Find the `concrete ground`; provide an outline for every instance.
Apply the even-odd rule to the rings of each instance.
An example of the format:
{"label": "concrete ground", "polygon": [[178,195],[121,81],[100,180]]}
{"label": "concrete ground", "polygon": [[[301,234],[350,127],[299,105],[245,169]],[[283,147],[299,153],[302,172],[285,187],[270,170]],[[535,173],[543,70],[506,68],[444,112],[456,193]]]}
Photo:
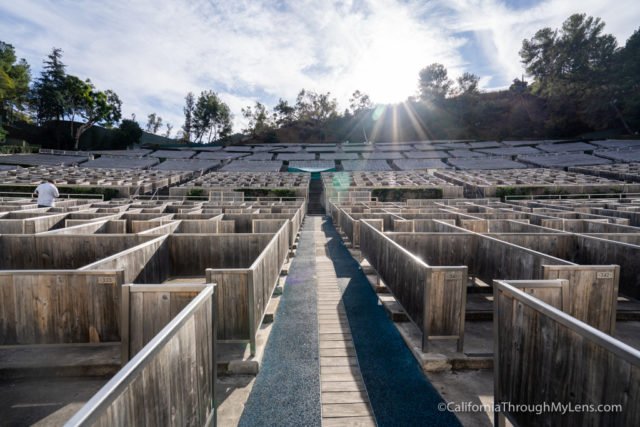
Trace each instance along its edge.
{"label": "concrete ground", "polygon": [[72,416],[107,382],[109,378],[97,377],[64,377],[62,378],[32,378],[0,381],[0,425],[7,426],[61,426]]}
{"label": "concrete ground", "polygon": [[449,403],[451,410],[455,410],[459,407],[466,410],[454,412],[464,427],[489,427],[493,426],[493,412],[489,410],[488,412],[482,411],[471,411],[466,408],[476,409],[473,405],[487,405],[489,408],[493,402],[493,370],[469,370],[465,371],[456,371],[430,372],[426,374],[432,384],[439,392],[444,399]]}
{"label": "concrete ground", "polygon": [[640,349],[640,321],[617,321],[614,335],[617,339],[634,348]]}
{"label": "concrete ground", "polygon": [[218,407],[217,420],[218,427],[236,427],[238,424],[246,403],[255,381],[255,376],[232,375],[230,376],[223,376],[219,377],[216,385],[217,403]]}

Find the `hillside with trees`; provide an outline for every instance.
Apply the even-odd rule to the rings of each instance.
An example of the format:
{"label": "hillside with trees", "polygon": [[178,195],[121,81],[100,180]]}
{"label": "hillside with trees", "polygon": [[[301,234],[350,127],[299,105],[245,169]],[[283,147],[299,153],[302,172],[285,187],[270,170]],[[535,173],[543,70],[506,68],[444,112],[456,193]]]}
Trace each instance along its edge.
{"label": "hillside with trees", "polygon": [[330,93],[320,94],[302,90],[293,106],[282,100],[270,111],[259,103],[242,111],[250,124],[245,131],[256,142],[305,142],[362,141],[366,139],[378,141],[401,141],[431,139],[484,139],[573,137],[589,133],[636,134],[640,129],[640,30],[636,30],[623,47],[619,46],[615,38],[604,31],[605,23],[598,18],[575,14],[568,18],[559,29],[544,28],[522,43],[520,56],[530,81],[516,78],[507,90],[484,92],[479,89],[479,77],[467,71],[453,81],[444,65],[436,63],[426,66],[418,75],[418,95],[408,98],[406,102],[394,105],[374,105],[366,94],[354,92],[348,109],[340,115]]}
{"label": "hillside with trees", "polygon": [[605,23],[598,18],[577,14],[570,16],[558,29],[542,28],[523,42],[519,53],[528,78],[515,78],[508,89],[482,92],[479,87],[480,77],[467,71],[453,80],[443,64],[435,63],[425,66],[417,75],[416,94],[396,105],[380,105],[358,89],[354,91],[346,108],[342,110],[330,92],[321,93],[301,88],[293,104],[282,98],[271,108],[258,101],[242,109],[241,114],[246,124],[242,136],[232,134],[233,116],[229,107],[214,90],[204,90],[197,96],[191,91],[185,96],[184,121],[179,127],[167,122],[156,113],[149,113],[144,130],[134,117],[122,119],[122,100],[113,90],[98,88],[88,79],[69,74],[62,60],[62,50],[54,48],[44,61],[40,75],[32,79],[30,67],[24,59],[17,59],[13,45],[0,41],[0,142],[7,138],[22,140],[45,147],[67,149],[123,148],[140,142],[141,138],[155,143],[234,143],[240,139],[245,143],[312,143],[352,141],[399,141],[445,139],[565,138],[583,135],[635,135],[640,129],[640,30],[636,30],[623,46],[605,30]]}

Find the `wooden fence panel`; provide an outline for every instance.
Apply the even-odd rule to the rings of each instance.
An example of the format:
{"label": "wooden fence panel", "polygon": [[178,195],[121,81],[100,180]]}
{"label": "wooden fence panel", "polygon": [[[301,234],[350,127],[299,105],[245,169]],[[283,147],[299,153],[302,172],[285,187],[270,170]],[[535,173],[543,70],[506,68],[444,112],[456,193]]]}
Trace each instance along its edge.
{"label": "wooden fence panel", "polygon": [[65,424],[69,426],[160,425],[187,425],[208,426],[215,425],[215,381],[216,377],[215,342],[215,322],[212,315],[215,311],[214,286],[207,286],[148,343],[95,395]]}
{"label": "wooden fence panel", "polygon": [[232,268],[206,269],[206,279],[208,283],[214,283],[218,285],[217,293],[218,315],[217,321],[218,331],[218,339],[226,341],[242,340],[250,343],[252,353],[255,352],[255,336],[264,316],[267,306],[278,280],[282,266],[287,259],[289,247],[289,225],[288,221],[280,227],[276,234],[271,236],[271,240],[260,254],[248,268]]}
{"label": "wooden fence panel", "polygon": [[542,279],[542,265],[576,265],[571,262],[507,242],[483,235],[477,235],[476,255],[470,272],[488,283],[496,279],[516,279],[529,280]]}
{"label": "wooden fence panel", "polygon": [[252,222],[252,233],[275,233],[281,228],[283,224],[289,220],[283,219],[253,219]]}
{"label": "wooden fence panel", "polygon": [[169,252],[173,276],[204,276],[206,268],[222,269],[233,268],[245,269],[249,267],[261,253],[273,237],[273,234],[262,233],[260,234],[217,234],[213,235],[191,234],[173,234],[169,236]]}
{"label": "wooden fence panel", "polygon": [[248,341],[251,333],[249,318],[250,308],[250,294],[251,296],[249,279],[250,269],[206,269],[206,279],[207,283],[217,283],[216,293],[217,311],[216,315],[217,335],[218,340],[225,341],[244,340]]}
{"label": "wooden fence panel", "polygon": [[4,235],[0,236],[0,269],[12,270],[21,269],[27,270],[38,269],[76,269],[123,251],[145,242],[152,240],[153,236],[117,235],[95,235]]}
{"label": "wooden fence panel", "polygon": [[[362,254],[374,268],[412,320],[423,331],[423,350],[427,352],[430,336],[458,340],[458,351],[462,350],[463,344],[466,297],[467,267],[463,266],[447,267],[431,267],[374,227],[371,221],[361,220],[360,238]],[[382,227],[382,220],[376,220],[378,226]]]}
{"label": "wooden fence panel", "polygon": [[[562,310],[563,306],[563,302],[566,294],[564,290],[568,284],[568,280],[558,279],[554,280],[503,280],[502,283],[507,283],[523,292],[548,304],[558,309]],[[495,285],[496,280],[494,280]]]}
{"label": "wooden fence panel", "polygon": [[206,285],[181,284],[161,285],[137,285],[131,284],[122,287],[121,319],[123,320],[122,335],[122,360],[123,364],[127,362],[133,357],[150,341],[179,313],[202,291]]}
{"label": "wooden fence panel", "polygon": [[628,296],[635,298],[640,298],[640,261],[640,245],[635,245],[582,235],[574,235],[576,240],[574,240],[577,250],[576,261],[582,264],[593,264],[597,265],[616,264],[620,266],[620,292]]}
{"label": "wooden fence panel", "polygon": [[169,277],[171,270],[171,266],[169,262],[168,235],[163,235],[152,240],[129,249],[88,265],[81,268],[80,271],[100,270],[109,269],[120,269],[124,270],[124,279],[126,283],[161,283]]}
{"label": "wooden fence panel", "polygon": [[74,271],[0,271],[0,344],[5,345],[80,343],[115,341],[120,341],[119,319],[120,305],[120,289],[124,280],[123,271]]}
{"label": "wooden fence panel", "polygon": [[415,225],[414,220],[394,220],[393,223],[393,231],[396,232],[414,232],[415,230]]}
{"label": "wooden fence panel", "polygon": [[618,290],[620,271],[620,267],[616,265],[610,266],[543,266],[543,279],[567,279],[564,289],[563,304],[561,308],[564,312],[579,320],[588,324],[610,335],[614,335],[616,319]]}
{"label": "wooden fence panel", "polygon": [[175,233],[187,233],[198,234],[215,234],[220,232],[219,228],[220,222],[219,220],[182,220],[180,224],[174,232]]}
{"label": "wooden fence panel", "polygon": [[[494,397],[496,405],[504,405],[503,410],[496,418],[496,426],[502,424],[500,418],[506,416],[513,424],[522,426],[553,425],[570,426],[601,425],[640,426],[640,352],[551,306],[511,286],[505,282],[497,281],[494,285]],[[619,410],[599,411],[571,411],[567,412],[548,410],[536,415],[530,412],[510,410],[508,405],[539,405],[548,404],[579,405],[592,405],[611,404],[620,405]]]}
{"label": "wooden fence panel", "polygon": [[269,244],[263,251],[260,256],[253,264],[250,269],[250,278],[251,284],[250,289],[253,293],[252,303],[249,308],[253,313],[250,319],[251,323],[251,332],[250,341],[252,354],[255,354],[255,338],[257,331],[261,324],[268,304],[278,281],[282,267],[287,260],[289,247],[289,220],[281,226]]}

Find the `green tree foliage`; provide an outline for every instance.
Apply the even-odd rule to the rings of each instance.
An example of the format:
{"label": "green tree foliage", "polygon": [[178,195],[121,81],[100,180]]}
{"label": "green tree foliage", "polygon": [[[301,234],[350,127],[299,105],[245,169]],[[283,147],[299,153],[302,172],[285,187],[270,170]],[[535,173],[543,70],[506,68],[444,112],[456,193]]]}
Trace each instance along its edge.
{"label": "green tree foliage", "polygon": [[475,95],[479,94],[479,82],[480,78],[476,75],[468,72],[464,72],[461,76],[456,79],[458,86],[455,92],[460,95]]}
{"label": "green tree foliage", "polygon": [[567,19],[559,30],[544,28],[538,31],[531,40],[524,40],[520,54],[527,71],[539,84],[539,91],[552,90],[559,82],[578,84],[591,83],[599,83],[607,79],[611,72],[612,60],[617,48],[617,42],[611,34],[603,34],[605,24],[598,18],[588,17],[584,14],[574,14]]}
{"label": "green tree foliage", "polygon": [[90,82],[86,82],[73,75],[66,75],[63,90],[64,117],[70,121],[70,132],[71,138],[75,138],[75,121],[85,102],[87,94],[91,89]]}
{"label": "green tree foliage", "polygon": [[364,93],[359,90],[355,90],[351,96],[349,102],[350,114],[355,115],[360,112],[366,110],[372,109],[374,106],[368,94]]}
{"label": "green tree foliage", "polygon": [[517,78],[513,80],[513,81],[509,88],[509,91],[520,94],[524,93],[528,91],[528,84],[527,82]]}
{"label": "green tree foliage", "polygon": [[205,90],[199,95],[193,112],[192,129],[194,141],[198,143],[209,143],[227,137],[232,132],[232,116],[229,108],[227,104],[223,102],[215,92],[211,90]]}
{"label": "green tree foliage", "polygon": [[156,134],[158,132],[162,125],[163,121],[162,117],[161,117],[155,113],[150,113],[147,117],[146,131],[150,133]]}
{"label": "green tree foliage", "polygon": [[423,69],[419,73],[419,85],[420,99],[424,101],[441,101],[450,94],[453,84],[453,83],[448,77],[447,69],[441,64],[437,63],[433,63]]}
{"label": "green tree foliage", "polygon": [[254,106],[247,106],[241,110],[243,116],[247,122],[246,128],[242,131],[255,137],[268,131],[274,128],[274,122],[265,105],[256,101]]}
{"label": "green tree foliage", "polygon": [[0,41],[0,131],[4,122],[10,123],[14,120],[16,113],[23,114],[28,98],[30,77],[30,67],[24,59],[18,60],[15,53],[14,47],[10,44]]}
{"label": "green tree foliage", "polygon": [[139,124],[134,120],[127,119],[123,119],[120,124],[118,130],[118,134],[116,144],[113,148],[118,149],[122,149],[133,145],[139,143],[140,139],[143,135],[143,131]]}
{"label": "green tree foliage", "polygon": [[318,93],[303,89],[297,95],[295,107],[297,120],[311,122],[316,125],[319,125],[338,116],[337,107],[337,100],[331,97],[330,92],[324,93]]}
{"label": "green tree foliage", "polygon": [[31,101],[37,122],[40,124],[51,120],[60,121],[63,117],[65,113],[65,105],[66,67],[62,62],[62,50],[54,47],[52,51],[44,62],[43,69],[39,77],[34,83],[31,93]]}
{"label": "green tree foliage", "polygon": [[616,98],[617,86],[613,73],[614,60],[617,50],[617,41],[611,34],[604,34],[605,24],[598,18],[589,17],[584,14],[574,14],[565,21],[560,29],[542,28],[530,39],[524,39],[520,53],[527,72],[534,78],[533,93],[541,96],[547,100],[550,113],[550,117],[546,124],[551,130],[577,132],[585,128],[597,130],[614,127],[619,120],[612,102]]}
{"label": "green tree foliage", "polygon": [[[70,129],[71,138],[74,142],[74,148],[78,149],[81,136],[95,124],[111,126],[119,121],[121,117],[121,102],[116,93],[110,90],[102,91],[98,90],[89,79],[83,80],[75,76],[66,74],[66,67],[62,61],[62,49],[54,48],[44,62],[43,70],[31,89],[30,99],[35,118],[40,125],[50,120],[58,123],[65,118],[71,122]],[[82,124],[76,128],[75,123],[76,119],[83,120]]]}
{"label": "green tree foliage", "polygon": [[182,140],[188,143],[191,139],[192,130],[193,126],[193,119],[195,108],[195,97],[193,93],[189,92],[185,98],[185,106],[183,107],[183,111],[185,118],[184,123],[182,127]]}
{"label": "green tree foliage", "polygon": [[617,116],[623,123],[629,133],[632,133],[632,129],[636,131],[640,130],[640,29],[637,29],[627,41],[624,47],[618,51],[614,60],[615,77],[618,84],[618,89],[615,97],[611,102]]}
{"label": "green tree foliage", "polygon": [[93,84],[87,78],[85,85],[82,102],[77,110],[78,115],[85,121],[76,129],[75,136],[74,147],[77,151],[79,147],[80,139],[83,133],[94,125],[99,124],[109,127],[120,121],[121,117],[121,101],[116,93],[110,90],[102,91],[97,90]]}
{"label": "green tree foliage", "polygon": [[291,106],[287,101],[280,98],[278,102],[274,108],[274,113],[273,113],[275,124],[278,126],[286,126],[291,124],[295,119],[295,107]]}

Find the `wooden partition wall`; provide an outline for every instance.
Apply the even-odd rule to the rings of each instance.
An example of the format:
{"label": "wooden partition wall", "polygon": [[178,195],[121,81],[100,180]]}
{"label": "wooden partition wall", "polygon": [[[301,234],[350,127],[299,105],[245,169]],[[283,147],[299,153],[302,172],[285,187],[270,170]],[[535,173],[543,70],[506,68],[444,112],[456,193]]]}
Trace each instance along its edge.
{"label": "wooden partition wall", "polygon": [[374,268],[412,320],[423,331],[423,351],[427,352],[432,338],[457,340],[458,352],[463,350],[465,311],[466,302],[467,266],[430,266],[376,229],[366,220],[361,220],[360,239],[362,254]]}
{"label": "wooden partition wall", "polygon": [[[494,401],[502,409],[495,419],[495,426],[504,425],[504,416],[515,425],[524,426],[550,425],[575,426],[640,426],[640,352],[511,285],[506,281],[495,281],[494,286]],[[571,405],[573,412],[551,409],[550,405]],[[588,405],[599,410],[575,410],[578,405]],[[528,411],[516,410],[517,406],[535,408]],[[535,414],[536,408],[542,409],[539,414]]]}
{"label": "wooden partition wall", "polygon": [[112,342],[119,341],[120,337],[119,301],[120,289],[124,281],[124,274],[123,270],[77,271],[62,270],[8,271],[0,271],[0,345],[15,345]]}
{"label": "wooden partition wall", "polygon": [[207,285],[193,284],[169,284],[159,285],[146,284],[140,285],[136,284],[122,285],[121,310],[121,360],[124,365],[132,358],[149,342],[201,292]]}
{"label": "wooden partition wall", "polygon": [[289,221],[287,220],[275,234],[257,259],[247,268],[219,268],[206,270],[206,283],[218,283],[217,298],[218,309],[216,322],[218,326],[218,339],[225,341],[246,341],[250,343],[251,354],[255,354],[256,342],[256,333],[262,322],[269,301],[277,284],[281,269],[288,257],[290,239],[289,234]]}
{"label": "wooden partition wall", "polygon": [[[151,425],[155,426],[176,425],[210,426],[216,424],[215,395],[216,366],[215,349],[215,305],[213,285],[203,285],[201,291],[141,349],[138,353],[67,422],[66,426],[130,426]],[[155,312],[141,314],[154,317]],[[143,324],[152,321],[148,319],[142,319]]]}

